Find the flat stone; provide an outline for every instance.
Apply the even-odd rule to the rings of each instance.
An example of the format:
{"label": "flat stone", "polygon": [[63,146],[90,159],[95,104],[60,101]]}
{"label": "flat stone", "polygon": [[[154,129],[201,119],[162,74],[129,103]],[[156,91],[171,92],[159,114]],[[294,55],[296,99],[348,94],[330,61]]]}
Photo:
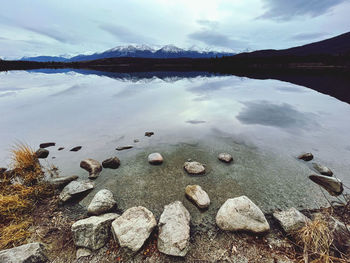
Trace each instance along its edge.
{"label": "flat stone", "polygon": [[94,184],[90,181],[72,181],[67,185],[65,186],[59,196],[59,198],[62,202],[66,202],[67,201],[76,195],[78,195],[88,191],[94,188]]}
{"label": "flat stone", "polygon": [[299,230],[300,229],[305,226],[306,223],[310,221],[310,219],[308,218],[296,209],[293,207],[289,209],[282,211],[277,211],[273,213],[274,218],[277,220],[283,229],[287,234],[292,234]]}
{"label": "flat stone", "polygon": [[82,161],[81,160],[80,167],[82,168],[89,172],[89,177],[90,179],[94,179],[97,178],[102,170],[102,168],[101,164],[97,161],[93,159],[86,159]]}
{"label": "flat stone", "polygon": [[71,149],[70,150],[70,151],[75,152],[76,152],[82,149],[82,146],[77,146]]}
{"label": "flat stone", "polygon": [[321,175],[330,176],[330,177],[333,176],[333,172],[327,167],[316,163],[313,163],[313,165],[314,169],[320,173]]}
{"label": "flat stone", "polygon": [[110,236],[110,229],[112,221],[119,217],[119,214],[109,213],[99,216],[92,216],[88,218],[80,220],[74,223],[71,228],[74,242],[77,247],[81,247],[86,248],[92,250],[96,250],[104,246],[108,240]]}
{"label": "flat stone", "polygon": [[103,190],[98,191],[94,197],[93,198],[88,207],[88,213],[94,215],[98,215],[106,212],[110,210],[116,205],[116,201],[114,200],[113,193],[110,191],[106,189],[101,189]]}
{"label": "flat stone", "polygon": [[46,143],[42,143],[40,144],[40,148],[45,148],[49,147],[54,146],[57,144],[53,142],[48,142]]}
{"label": "flat stone", "polygon": [[103,169],[104,168],[117,169],[120,165],[120,161],[118,157],[113,157],[108,159],[107,159],[102,162]]}
{"label": "flat stone", "polygon": [[35,242],[37,243],[31,243],[20,246],[13,248],[0,251],[0,262],[3,263],[43,263],[48,262],[48,259],[46,254],[46,250],[43,244],[41,243]]}
{"label": "flat stone", "polygon": [[190,199],[200,208],[205,208],[209,207],[210,203],[210,200],[208,194],[198,185],[188,185],[187,187],[186,185],[185,192],[186,196]]}
{"label": "flat stone", "polygon": [[93,252],[89,249],[85,248],[78,248],[76,251],[76,259],[82,258],[83,257],[87,257],[91,255],[92,253]]}
{"label": "flat stone", "polygon": [[150,153],[148,157],[148,161],[150,164],[157,165],[162,164],[163,162],[163,158],[161,154],[159,153],[152,153],[151,154]]}
{"label": "flat stone", "polygon": [[131,145],[127,145],[125,146],[119,146],[115,149],[118,151],[119,151],[130,149],[134,147]]}
{"label": "flat stone", "polygon": [[190,230],[190,214],[180,201],[177,201],[165,206],[162,214],[158,223],[159,231],[157,246],[159,251],[165,254],[175,256],[179,256],[184,257],[187,253],[189,248]]}
{"label": "flat stone", "polygon": [[143,245],[157,224],[156,220],[152,212],[141,206],[128,208],[123,214],[112,222],[112,232],[115,238],[119,243],[121,247],[126,247],[134,251],[138,251]]}
{"label": "flat stone", "polygon": [[218,159],[223,162],[228,163],[232,162],[233,160],[232,156],[230,154],[226,153],[221,153],[218,155]]}
{"label": "flat stone", "polygon": [[229,199],[221,206],[217,214],[216,219],[216,223],[220,229],[224,230],[233,231],[247,231],[255,233],[260,233],[268,231],[270,227],[263,213],[248,197],[244,196],[240,196],[240,197]]}
{"label": "flat stone", "polygon": [[296,158],[306,161],[311,161],[313,158],[313,154],[311,153],[304,153],[300,155]]}
{"label": "flat stone", "polygon": [[48,180],[49,184],[50,184],[56,188],[62,187],[74,180],[78,179],[78,176],[76,175],[71,175],[73,176],[69,176],[55,177],[51,178]]}
{"label": "flat stone", "polygon": [[311,180],[326,190],[330,195],[335,196],[342,194],[343,190],[344,190],[342,182],[339,179],[332,177],[320,175],[310,175],[309,178]]}
{"label": "flat stone", "polygon": [[145,136],[150,137],[155,134],[153,133],[155,132],[145,132]]}
{"label": "flat stone", "polygon": [[35,152],[36,157],[40,159],[44,159],[48,157],[49,153],[50,152],[46,149],[40,148]]}
{"label": "flat stone", "polygon": [[190,161],[192,162],[185,162],[184,164],[184,168],[187,173],[194,175],[200,175],[205,173],[205,169],[204,165],[200,163],[195,161]]}

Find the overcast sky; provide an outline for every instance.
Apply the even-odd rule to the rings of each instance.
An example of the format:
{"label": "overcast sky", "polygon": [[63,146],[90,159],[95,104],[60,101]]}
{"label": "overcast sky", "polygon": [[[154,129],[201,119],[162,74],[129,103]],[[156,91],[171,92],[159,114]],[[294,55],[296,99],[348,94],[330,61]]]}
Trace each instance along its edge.
{"label": "overcast sky", "polygon": [[119,45],[132,44],[164,45],[171,44],[184,48],[195,46],[204,48],[209,47],[215,49],[232,49],[236,51],[247,49],[285,48],[317,41],[350,31],[350,0],[219,0],[215,1],[199,0],[63,0],[2,0],[0,11],[0,57],[7,58],[16,58],[24,56],[47,55],[72,55],[83,53],[101,52]]}

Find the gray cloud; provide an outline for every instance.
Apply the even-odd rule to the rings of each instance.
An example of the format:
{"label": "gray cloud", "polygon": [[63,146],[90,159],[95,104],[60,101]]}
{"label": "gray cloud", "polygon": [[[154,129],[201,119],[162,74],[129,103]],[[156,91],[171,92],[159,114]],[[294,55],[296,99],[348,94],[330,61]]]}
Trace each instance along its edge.
{"label": "gray cloud", "polygon": [[103,30],[111,34],[119,39],[120,41],[130,43],[142,43],[148,42],[146,43],[151,43],[152,41],[150,38],[137,34],[134,33],[126,27],[118,25],[107,24],[103,24],[99,26],[102,30]]}
{"label": "gray cloud", "polygon": [[20,26],[23,28],[30,31],[40,34],[55,40],[59,42],[66,43],[72,42],[71,43],[75,42],[75,38],[70,35],[62,32],[54,28],[50,27],[40,27],[24,26]]}
{"label": "gray cloud", "polygon": [[347,0],[307,0],[309,1],[301,0],[264,0],[267,11],[261,16],[258,18],[262,18],[278,20],[289,20],[296,16],[306,15],[314,17],[321,15],[327,12],[331,8],[336,5]]}
{"label": "gray cloud", "polygon": [[209,20],[203,19],[199,19],[201,20],[197,20],[197,22],[198,24],[203,26],[209,28],[213,29],[218,27],[219,23],[218,21]]}
{"label": "gray cloud", "polygon": [[237,40],[232,39],[226,35],[217,32],[213,30],[208,30],[204,29],[204,30],[199,31],[189,34],[188,36],[190,39],[199,41],[206,44],[206,45],[222,47],[231,48],[239,48],[246,47],[247,43],[243,41]]}
{"label": "gray cloud", "polygon": [[291,39],[296,40],[307,40],[318,39],[322,37],[326,37],[328,34],[324,32],[318,32],[314,33],[304,33],[296,34],[291,37]]}
{"label": "gray cloud", "polygon": [[12,91],[8,92],[6,92],[2,94],[0,94],[0,97],[4,97],[13,96],[17,94],[16,92]]}

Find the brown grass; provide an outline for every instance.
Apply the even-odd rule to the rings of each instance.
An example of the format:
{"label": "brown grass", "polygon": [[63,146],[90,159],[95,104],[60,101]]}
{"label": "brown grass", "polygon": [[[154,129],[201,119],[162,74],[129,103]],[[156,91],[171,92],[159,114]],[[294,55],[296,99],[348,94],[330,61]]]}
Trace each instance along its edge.
{"label": "brown grass", "polygon": [[31,214],[32,210],[35,208],[35,204],[40,201],[43,197],[47,196],[52,193],[51,188],[46,185],[43,180],[44,176],[41,166],[34,152],[29,146],[22,144],[17,144],[12,151],[12,155],[11,172],[2,174],[0,180],[0,249],[7,248],[21,244],[31,235],[30,231],[28,230],[32,223]]}

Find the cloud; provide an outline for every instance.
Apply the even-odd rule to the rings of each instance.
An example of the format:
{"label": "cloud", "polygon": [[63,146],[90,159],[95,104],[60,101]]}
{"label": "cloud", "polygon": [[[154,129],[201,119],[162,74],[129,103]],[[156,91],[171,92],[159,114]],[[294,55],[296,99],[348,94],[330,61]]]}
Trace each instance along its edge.
{"label": "cloud", "polygon": [[197,20],[197,22],[198,24],[208,28],[214,29],[218,27],[219,25],[218,21],[209,20],[203,19],[199,19],[201,20]]}
{"label": "cloud", "polygon": [[199,41],[206,44],[206,45],[230,48],[234,49],[235,48],[239,48],[246,47],[247,43],[243,41],[237,40],[232,39],[226,35],[222,34],[210,29],[211,30],[204,30],[206,29],[189,34],[188,36],[190,39]]}
{"label": "cloud", "polygon": [[313,33],[304,33],[296,34],[291,37],[292,40],[309,40],[322,38],[328,35],[327,33],[323,32],[317,32]]}
{"label": "cloud", "polygon": [[266,101],[251,101],[249,102],[244,102],[245,108],[238,114],[237,119],[241,122],[245,124],[252,125],[260,125],[267,126],[276,127],[289,130],[304,129],[308,129],[312,126],[318,126],[317,122],[315,122],[314,117],[311,113],[305,113],[299,111],[289,104],[285,103],[281,104],[276,104]]}
{"label": "cloud", "polygon": [[313,17],[319,16],[327,12],[334,6],[347,0],[307,0],[309,1],[301,0],[263,0],[264,5],[267,10],[264,14],[257,18],[271,19],[276,20],[289,20],[296,16],[301,16],[305,15]]}
{"label": "cloud", "polygon": [[201,124],[206,123],[206,121],[198,120],[190,120],[186,121],[186,123],[193,124]]}
{"label": "cloud", "polygon": [[7,92],[0,94],[0,97],[4,97],[13,96],[17,94],[17,92],[11,91],[9,92]]}
{"label": "cloud", "polygon": [[74,43],[76,39],[68,34],[63,33],[59,30],[56,29],[52,27],[41,27],[35,26],[37,27],[27,26],[20,26],[25,29],[45,36],[55,40],[62,43]]}
{"label": "cloud", "polygon": [[111,34],[119,39],[120,41],[128,43],[143,43],[148,42],[146,43],[151,43],[152,41],[150,38],[137,34],[134,33],[126,27],[118,25],[107,24],[103,24],[99,26],[102,30],[103,30]]}

